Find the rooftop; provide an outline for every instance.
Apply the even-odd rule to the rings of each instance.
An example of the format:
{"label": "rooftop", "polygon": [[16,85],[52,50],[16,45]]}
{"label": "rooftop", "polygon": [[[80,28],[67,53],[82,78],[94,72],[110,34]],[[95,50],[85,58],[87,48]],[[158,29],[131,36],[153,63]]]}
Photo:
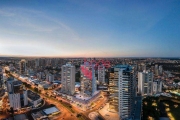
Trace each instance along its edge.
{"label": "rooftop", "polygon": [[77,93],[76,98],[83,100],[88,100],[92,97],[88,97],[78,94]]}
{"label": "rooftop", "polygon": [[[25,114],[18,114],[14,116],[14,120],[29,120]],[[13,120],[13,118],[11,117],[9,118],[7,119],[9,120]]]}
{"label": "rooftop", "polygon": [[114,68],[126,69],[126,71],[128,71],[132,70],[132,67],[128,65],[115,65]]}
{"label": "rooftop", "polygon": [[15,86],[20,85],[22,85],[22,82],[18,80],[17,81],[13,81],[13,85]]}
{"label": "rooftop", "polygon": [[41,97],[39,95],[29,90],[28,89],[28,93],[27,94],[29,99],[33,100],[34,101],[39,99]]}
{"label": "rooftop", "polygon": [[35,79],[31,81],[36,84],[40,84],[40,82],[42,81]]}
{"label": "rooftop", "polygon": [[46,115],[49,115],[57,112],[61,112],[60,111],[57,107],[53,106],[55,107],[52,107],[42,110]]}
{"label": "rooftop", "polygon": [[44,85],[49,84],[45,81],[39,83],[40,85]]}
{"label": "rooftop", "polygon": [[126,68],[130,67],[130,68],[132,67],[128,65],[124,65],[118,64],[120,65],[115,65],[114,68]]}
{"label": "rooftop", "polygon": [[7,77],[7,81],[13,81],[15,79],[13,77],[9,77],[8,79]]}
{"label": "rooftop", "polygon": [[40,85],[44,88],[48,88],[52,87],[52,84],[46,83],[48,82],[42,81],[44,82],[40,82],[39,85]]}
{"label": "rooftop", "polygon": [[78,84],[76,84],[75,87],[80,87],[80,85]]}
{"label": "rooftop", "polygon": [[80,102],[84,104],[88,104],[91,100],[92,101],[97,98],[100,94],[100,93],[101,92],[97,91],[92,95],[94,96],[88,97],[82,96],[79,94],[77,94],[74,98],[73,96],[73,101]]}
{"label": "rooftop", "polygon": [[41,119],[45,120],[49,120],[45,114],[41,111],[37,111],[39,112],[35,112],[31,114],[34,120],[38,120]]}

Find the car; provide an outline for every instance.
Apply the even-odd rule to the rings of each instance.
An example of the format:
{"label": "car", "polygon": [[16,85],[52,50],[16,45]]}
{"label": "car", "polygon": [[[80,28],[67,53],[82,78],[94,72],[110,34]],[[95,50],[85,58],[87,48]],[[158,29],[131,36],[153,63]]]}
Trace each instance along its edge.
{"label": "car", "polygon": [[104,108],[102,107],[101,105],[100,109]]}

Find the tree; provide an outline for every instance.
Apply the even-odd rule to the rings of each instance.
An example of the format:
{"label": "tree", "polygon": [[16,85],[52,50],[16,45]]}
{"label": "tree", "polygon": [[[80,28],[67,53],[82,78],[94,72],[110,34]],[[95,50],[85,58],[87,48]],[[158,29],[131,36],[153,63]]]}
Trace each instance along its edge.
{"label": "tree", "polygon": [[76,117],[80,117],[81,115],[82,114],[77,114]]}
{"label": "tree", "polygon": [[80,65],[75,65],[76,69],[81,67],[80,66]]}
{"label": "tree", "polygon": [[23,83],[25,86],[26,87],[27,87],[27,83],[23,82]]}
{"label": "tree", "polygon": [[41,93],[41,90],[37,91],[40,93]]}
{"label": "tree", "polygon": [[38,92],[38,88],[35,87],[34,90],[36,92]]}
{"label": "tree", "polygon": [[180,82],[180,80],[176,79],[174,79],[175,84],[176,83]]}
{"label": "tree", "polygon": [[148,98],[144,98],[143,101],[143,119],[148,119],[148,116],[150,116],[154,118],[156,120],[160,119],[159,118],[159,115],[158,108],[159,110],[158,106],[152,106],[152,103],[155,102],[156,102],[157,105],[159,105],[159,101],[158,98],[154,97],[146,97]]}
{"label": "tree", "polygon": [[29,84],[27,84],[27,87],[30,88],[32,86]]}

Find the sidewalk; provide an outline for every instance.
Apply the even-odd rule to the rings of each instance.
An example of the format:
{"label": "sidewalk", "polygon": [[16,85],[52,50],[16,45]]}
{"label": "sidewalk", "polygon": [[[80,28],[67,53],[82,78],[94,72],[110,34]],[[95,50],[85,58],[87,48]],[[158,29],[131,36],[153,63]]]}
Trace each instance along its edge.
{"label": "sidewalk", "polygon": [[105,103],[107,104],[100,110],[99,111],[100,114],[107,120],[119,120],[119,117],[117,112],[111,112],[108,110],[109,106],[109,103]]}

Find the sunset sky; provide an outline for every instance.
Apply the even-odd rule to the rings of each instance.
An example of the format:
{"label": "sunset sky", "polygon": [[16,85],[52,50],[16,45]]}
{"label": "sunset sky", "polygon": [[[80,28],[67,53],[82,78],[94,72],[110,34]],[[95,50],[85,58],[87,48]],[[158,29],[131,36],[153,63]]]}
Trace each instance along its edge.
{"label": "sunset sky", "polygon": [[73,57],[180,57],[180,1],[176,0],[149,0],[141,1],[111,0],[0,0],[0,55],[8,55],[39,56]]}

